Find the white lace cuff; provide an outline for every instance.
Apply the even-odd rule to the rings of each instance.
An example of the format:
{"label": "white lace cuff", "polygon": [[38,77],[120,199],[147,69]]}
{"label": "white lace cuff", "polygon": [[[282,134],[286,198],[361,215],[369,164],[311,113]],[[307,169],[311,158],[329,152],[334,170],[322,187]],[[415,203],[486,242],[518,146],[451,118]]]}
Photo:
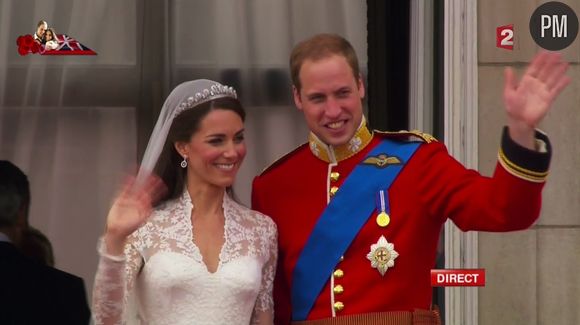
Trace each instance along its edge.
{"label": "white lace cuff", "polygon": [[125,255],[116,255],[118,256],[112,255],[107,253],[106,248],[106,244],[103,237],[100,237],[98,241],[97,248],[97,250],[100,256],[111,261],[116,262],[125,262],[126,260]]}

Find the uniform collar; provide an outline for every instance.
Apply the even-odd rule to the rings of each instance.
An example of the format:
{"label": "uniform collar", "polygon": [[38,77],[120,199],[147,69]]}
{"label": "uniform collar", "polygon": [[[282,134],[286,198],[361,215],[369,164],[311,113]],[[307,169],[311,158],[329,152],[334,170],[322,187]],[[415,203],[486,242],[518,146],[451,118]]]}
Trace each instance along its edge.
{"label": "uniform collar", "polygon": [[326,144],[317,137],[314,133],[310,132],[309,137],[309,147],[311,152],[318,158],[328,163],[336,163],[351,157],[365,148],[369,144],[372,139],[373,135],[367,127],[365,118],[363,117],[359,127],[352,138],[345,144],[337,146],[331,146]]}

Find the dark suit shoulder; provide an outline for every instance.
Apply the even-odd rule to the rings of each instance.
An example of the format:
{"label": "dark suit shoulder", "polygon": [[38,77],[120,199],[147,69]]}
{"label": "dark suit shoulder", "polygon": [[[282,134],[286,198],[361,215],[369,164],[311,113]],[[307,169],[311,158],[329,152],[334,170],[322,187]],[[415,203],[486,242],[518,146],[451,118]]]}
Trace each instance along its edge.
{"label": "dark suit shoulder", "polygon": [[58,280],[75,282],[82,281],[83,281],[82,278],[62,270],[53,267],[47,266],[47,273],[51,275],[48,276],[51,276]]}
{"label": "dark suit shoulder", "polygon": [[65,320],[71,323],[86,324],[90,321],[90,311],[88,304],[84,282],[82,278],[67,272],[51,267],[47,267],[47,273],[53,282],[53,287],[49,290],[53,290],[53,297],[55,300],[55,307],[60,309],[59,313],[55,313],[55,318]]}
{"label": "dark suit shoulder", "polygon": [[88,324],[90,320],[90,313],[83,279],[64,271],[38,263],[19,252],[11,243],[0,243],[0,288],[0,303],[3,307],[3,313],[0,313],[0,324]]}

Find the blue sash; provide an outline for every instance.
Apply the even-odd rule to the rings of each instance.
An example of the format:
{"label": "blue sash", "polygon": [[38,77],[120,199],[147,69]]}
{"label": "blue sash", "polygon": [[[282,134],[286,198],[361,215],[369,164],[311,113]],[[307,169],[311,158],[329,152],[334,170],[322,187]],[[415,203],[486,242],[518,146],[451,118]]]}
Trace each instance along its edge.
{"label": "blue sash", "polygon": [[[292,320],[297,321],[305,320],[341,257],[364,225],[376,207],[375,202],[376,193],[382,189],[388,189],[396,177],[421,143],[415,142],[399,142],[383,139],[349,175],[319,218],[300,255],[293,271],[291,294],[292,304]],[[389,157],[395,157],[400,160],[400,164],[382,164],[375,158],[388,153]]]}

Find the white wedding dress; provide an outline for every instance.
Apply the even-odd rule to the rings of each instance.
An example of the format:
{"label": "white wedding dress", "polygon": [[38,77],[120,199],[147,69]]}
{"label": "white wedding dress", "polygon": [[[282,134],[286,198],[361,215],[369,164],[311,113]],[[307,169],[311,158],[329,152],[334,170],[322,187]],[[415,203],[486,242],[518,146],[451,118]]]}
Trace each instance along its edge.
{"label": "white wedding dress", "polygon": [[178,199],[166,202],[154,210],[147,223],[130,236],[125,251],[125,257],[109,256],[104,250],[104,244],[99,245],[100,259],[93,292],[93,313],[96,324],[249,324],[257,324],[260,320],[270,322],[273,317],[272,288],[276,264],[277,250],[276,227],[270,218],[238,204],[225,194],[223,204],[225,219],[224,233],[225,241],[221,250],[219,264],[215,273],[209,272],[192,237],[191,211],[193,207],[188,192],[184,191],[183,195]]}

